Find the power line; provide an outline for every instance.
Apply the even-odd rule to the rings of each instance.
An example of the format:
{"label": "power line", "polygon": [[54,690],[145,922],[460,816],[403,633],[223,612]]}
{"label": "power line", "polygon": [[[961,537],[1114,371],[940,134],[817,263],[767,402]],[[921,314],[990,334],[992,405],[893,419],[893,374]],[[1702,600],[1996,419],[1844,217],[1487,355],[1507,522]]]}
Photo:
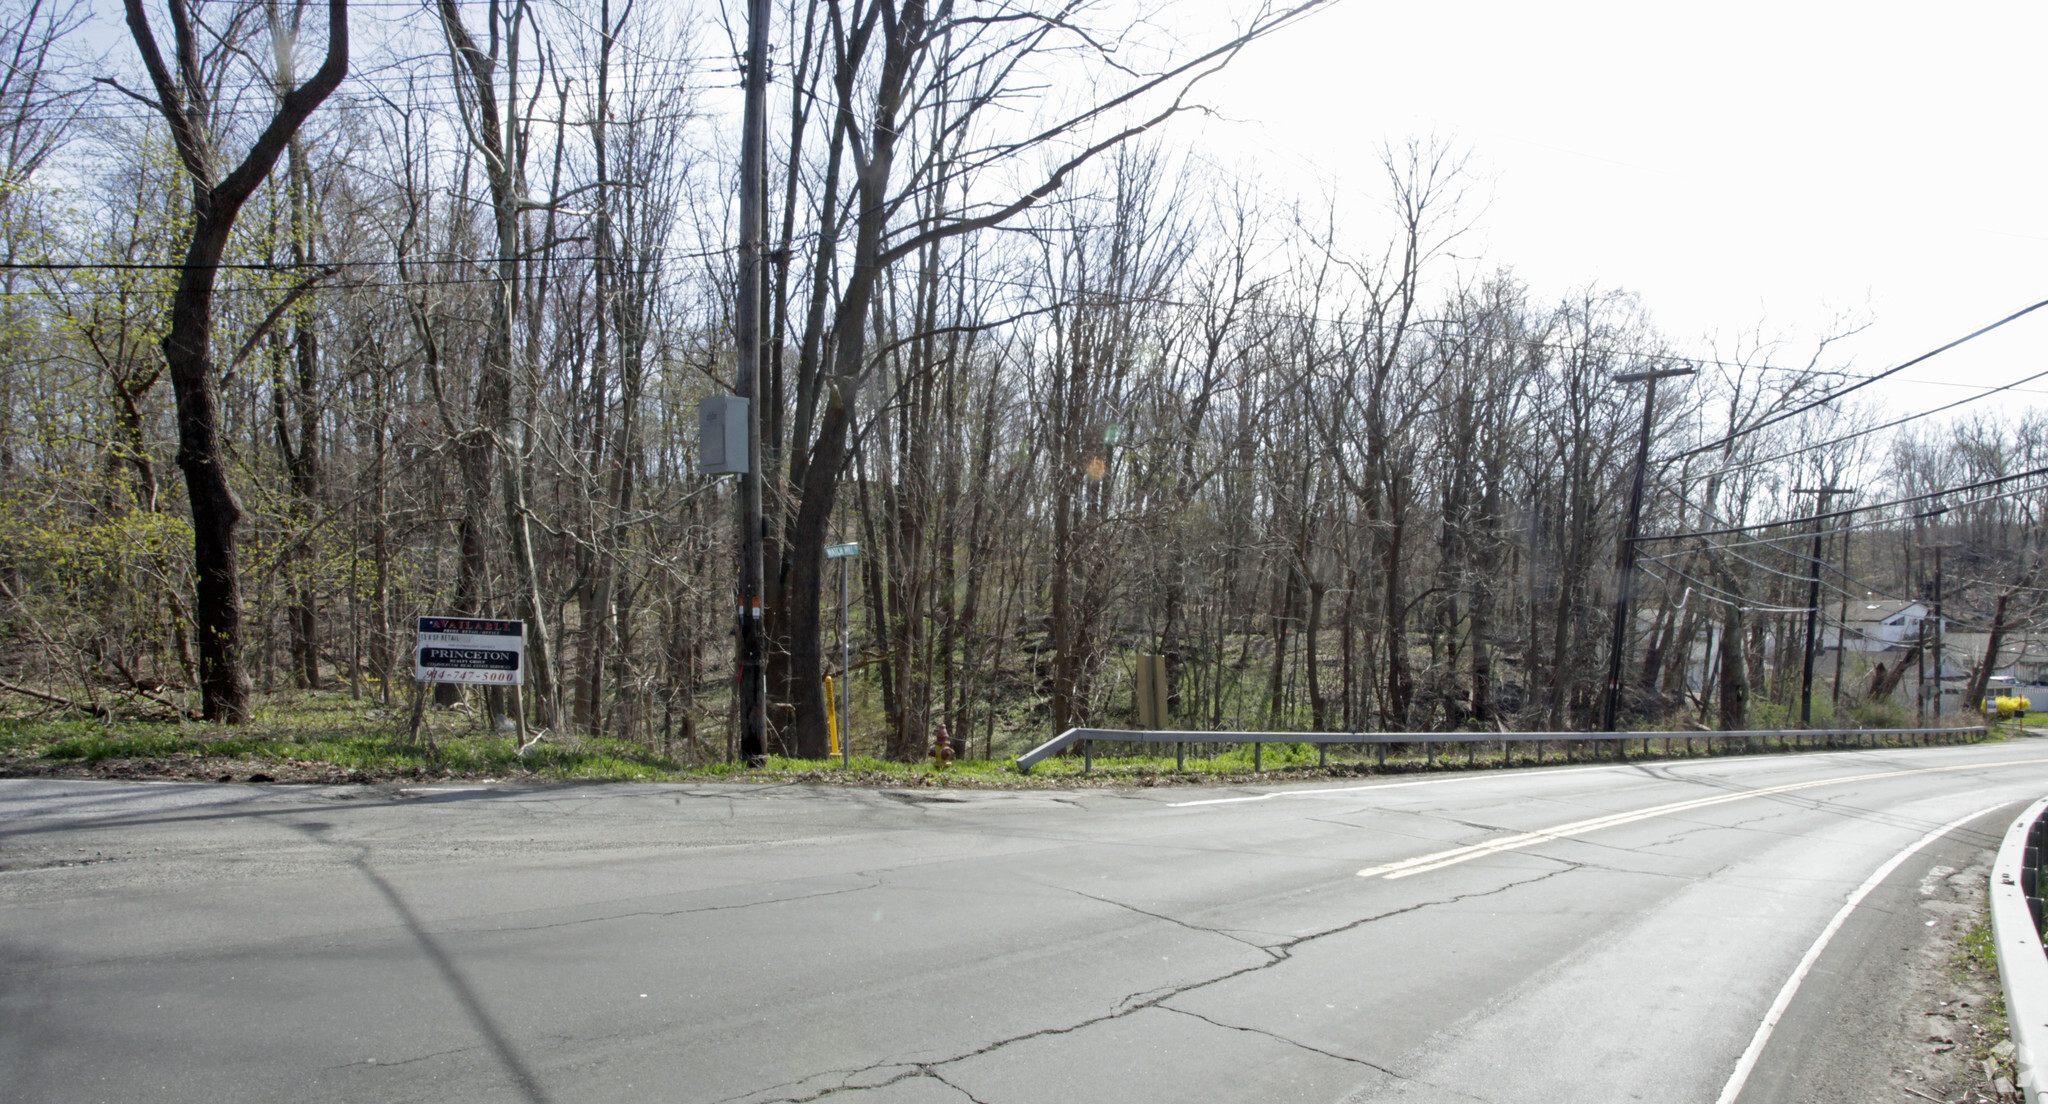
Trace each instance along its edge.
{"label": "power line", "polygon": [[[2004,385],[1948,385],[1977,387],[1979,393],[1949,404],[1822,442],[1687,478],[1700,479],[1742,471],[1845,442],[1954,409],[1990,395],[2019,391],[2022,385],[2048,376],[2047,370]],[[174,262],[44,262],[0,262],[0,271],[178,271],[187,266]],[[331,268],[395,268],[401,263],[395,259],[294,262],[222,262],[217,269],[280,273]],[[337,282],[313,290],[318,293],[352,290],[464,285],[495,282],[495,276],[415,280]],[[1337,319],[1298,311],[1250,308],[1239,310],[1242,317],[1348,326],[1361,323],[1359,319]],[[1057,292],[1063,289],[1043,281],[961,272],[955,277],[982,284],[1026,291]],[[493,267],[503,259],[495,257],[407,257],[404,265]],[[1114,302],[1204,310],[1216,305],[1159,295],[1117,296]],[[1736,362],[1628,350],[1618,355],[1630,361],[1741,365]],[[656,261],[694,261],[731,255],[733,246],[701,250],[654,254]],[[1516,346],[1566,351],[1576,348],[1563,343],[1517,340]],[[589,255],[545,257],[546,263],[595,263],[603,259]],[[1420,326],[1445,330],[1460,324],[1456,319],[1423,319]],[[616,271],[641,276],[657,271],[652,264],[617,267]],[[269,289],[219,288],[217,294],[259,293]],[[88,294],[91,289],[52,288],[46,291],[63,294]],[[1859,387],[1891,373],[1856,377]],[[1659,462],[1664,464],[1703,451],[1694,449]],[[1659,476],[1666,489],[1677,493],[1676,485]],[[532,256],[515,259],[523,263],[540,259]],[[1816,371],[1820,374],[1843,375],[1847,373]]]}
{"label": "power line", "polygon": [[[1747,363],[1686,354],[1636,350],[1613,350],[1619,357],[1633,363],[1667,363],[1780,372],[1792,372],[1848,379],[1856,382],[1816,402],[1821,404],[1888,377],[2048,303],[2044,301],[1982,330],[1882,372],[1867,375],[1840,370],[1797,368],[1776,365]],[[1308,312],[1240,305],[1238,312],[1242,317],[1278,321],[1304,322],[1340,327],[1360,325],[1363,318],[1339,318]],[[961,272],[956,278],[1019,290],[1060,293],[1068,290],[1043,281]],[[1117,295],[1104,300],[1114,304],[1133,304],[1201,310],[1222,306],[1170,296],[1148,294],[1140,295]],[[2016,390],[2038,376],[2001,387],[1939,380],[1907,380],[1903,382],[1975,389],[1985,394]],[[1415,327],[1432,331],[1441,339],[1463,336],[1452,329],[1462,325],[1462,320],[1445,318],[1416,320]],[[1557,341],[1531,340],[1525,337],[1506,339],[1514,347],[1543,349],[1555,352],[1579,352],[1583,347]],[[1761,423],[1691,452],[1675,454],[1654,463],[1667,464],[1769,424]]]}
{"label": "power line", "polygon": [[[2007,499],[2039,494],[2042,487],[2025,487],[1993,494],[1985,495],[1914,514],[1903,520],[1911,520],[1940,516],[1951,511],[1959,511]],[[1875,518],[1865,522],[1855,522],[1827,527],[1822,532],[1829,534],[1877,529],[1896,524],[1901,518]],[[1766,545],[1776,546],[1783,541],[1811,535],[1811,531],[1714,545],[1718,549]],[[1760,524],[1716,531],[1712,534],[1787,526],[1798,523],[1798,519],[1781,522]],[[1836,512],[1833,517],[1883,508],[1889,504],[1877,504],[1873,506]],[[1673,534],[1641,540],[1681,539],[1701,534]],[[1932,493],[1927,497],[1956,492],[1952,490]],[[2022,473],[2018,478],[2036,473]]]}
{"label": "power line", "polygon": [[[0,270],[45,271],[182,271],[188,268],[288,273],[310,270],[315,271],[338,268],[460,265],[482,267],[504,263],[555,262],[592,263],[633,259],[584,255],[553,255],[537,253],[519,257],[438,257],[290,262],[221,262],[211,265],[192,265],[176,262],[0,262]],[[656,259],[664,261],[706,259],[734,252],[731,246],[702,251],[658,254]],[[642,274],[655,271],[653,266],[629,266],[615,268],[620,272]]]}
{"label": "power line", "polygon": [[[1796,574],[1778,569],[1738,553],[1729,552],[1733,558],[1756,569],[1772,575],[1802,583],[1809,582],[1809,576]],[[1663,564],[1676,557],[1699,555],[1701,550],[1686,549],[1658,555],[1640,557],[1645,561]],[[1861,597],[1855,593],[1829,582],[1822,583],[1836,595],[1851,598]],[[1823,561],[1822,566],[1849,581],[1862,585],[1862,581]],[[1788,540],[1810,538],[1813,534],[1809,532],[1792,535],[1782,539]],[[1787,549],[1788,554],[1794,555],[1803,560],[1811,560],[1810,556],[1800,555],[1796,551]],[[1713,546],[1713,551],[1728,551],[1730,546]],[[1829,535],[1840,530],[1826,530],[1822,535]]]}
{"label": "power line", "polygon": [[[1741,596],[1714,586],[1687,573],[1660,562],[1656,564],[1656,569],[1676,576],[1689,584],[1688,589],[1699,591],[1702,598],[1752,613],[1808,613],[1808,607],[1762,606],[1751,604],[1746,600],[1737,601]],[[1940,620],[1950,627],[1957,627],[1966,632],[1988,631],[1989,625],[1943,610]],[[1822,618],[1836,625],[1838,629],[1846,627],[1847,622],[1838,617],[1829,617],[1823,609]],[[1925,600],[1893,597],[1903,601],[1920,602]],[[1667,585],[1672,581],[1665,578]]]}
{"label": "power line", "polygon": [[[1791,534],[1784,537],[1765,538],[1757,541],[1735,542],[1711,546],[1713,551],[1727,554],[1741,562],[1774,575],[1796,579],[1800,578],[1733,551],[1737,548],[1767,545],[1777,549],[1782,541],[1798,539],[1811,534]],[[1860,595],[1829,582],[1825,584],[1837,595],[1858,601],[1873,593],[1903,600],[1913,600],[1903,595],[1893,594],[1824,560],[1819,565],[1825,570],[1866,592]],[[1676,486],[1666,483],[1665,488],[1682,502],[1710,520],[1726,522],[1723,516],[1702,505]],[[1889,519],[1875,519],[1871,522],[1837,526],[1823,530],[1823,534],[1848,533],[1859,529],[1877,527],[1889,523]],[[1698,555],[1704,550],[1686,549],[1642,557],[1658,564],[1676,557]],[[1975,500],[1980,502],[2027,492],[2021,491]]]}
{"label": "power line", "polygon": [[[2048,475],[2048,465],[2023,472],[1865,506],[1818,513],[1777,522],[1751,524],[1687,533],[1655,535],[1637,538],[1643,542],[1686,539],[1743,533],[1759,529],[1774,528],[1820,522],[1966,492],[2000,485],[2022,479]],[[2038,305],[2048,306],[2047,300]]]}
{"label": "power line", "polygon": [[1748,612],[1773,613],[1807,613],[1807,606],[1794,607],[1760,606],[1750,604],[1746,600],[1734,601],[1729,599],[1741,599],[1741,596],[1714,586],[1668,564],[1654,561],[1655,569],[1674,575],[1690,584],[1692,588],[1697,589],[1704,598]]}
{"label": "power line", "polygon": [[2011,383],[1994,387],[1945,405],[1907,415],[1889,422],[1859,430],[1828,440],[1804,446],[1771,456],[1754,459],[1725,467],[1716,471],[1687,477],[1691,479],[1708,479],[1761,466],[1840,444],[1900,426],[1919,419],[1934,416],[2047,377],[2047,369]]}
{"label": "power line", "polygon": [[1716,440],[1669,458],[1666,462],[1714,450],[1741,437],[1787,420],[1831,402],[2004,326],[2048,305],[2047,299],[2028,306],[1988,325],[1893,367],[1803,405],[1745,427]]}
{"label": "power line", "polygon": [[[1871,594],[1911,601],[1906,596],[1892,593],[1823,559],[1819,566],[1825,571],[1860,589],[1861,593],[1827,581],[1822,582],[1834,595],[1856,601],[1864,600]],[[1733,544],[1711,546],[1711,551],[1725,554],[1754,568],[1775,576],[1805,582],[1808,578],[1777,569],[1732,550],[1736,548],[1767,544],[1778,549],[1778,542],[1810,537],[1812,533],[1802,533],[1756,542],[1737,542]],[[1668,566],[1670,561],[1683,557],[1697,556],[1708,550],[1684,549],[1657,555],[1643,555],[1642,560]],[[1821,531],[1827,536],[1853,531],[1855,527],[1837,527]],[[1781,549],[1796,556],[1795,550]]]}

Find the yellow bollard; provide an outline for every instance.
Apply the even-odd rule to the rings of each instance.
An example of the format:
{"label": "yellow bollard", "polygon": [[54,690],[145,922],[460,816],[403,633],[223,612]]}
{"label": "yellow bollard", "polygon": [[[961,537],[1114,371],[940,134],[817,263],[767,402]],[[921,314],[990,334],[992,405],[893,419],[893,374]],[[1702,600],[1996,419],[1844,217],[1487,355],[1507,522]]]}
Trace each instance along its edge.
{"label": "yellow bollard", "polygon": [[830,756],[840,756],[840,737],[834,678],[825,675],[823,682],[828,716],[828,733],[830,745]]}

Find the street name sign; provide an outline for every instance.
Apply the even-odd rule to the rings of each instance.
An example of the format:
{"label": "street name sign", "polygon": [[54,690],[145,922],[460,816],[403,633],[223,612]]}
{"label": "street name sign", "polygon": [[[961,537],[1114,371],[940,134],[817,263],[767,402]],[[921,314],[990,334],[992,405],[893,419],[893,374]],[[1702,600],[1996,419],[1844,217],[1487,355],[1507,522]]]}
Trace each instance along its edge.
{"label": "street name sign", "polygon": [[415,672],[417,680],[423,682],[523,686],[523,621],[434,616],[418,618]]}
{"label": "street name sign", "polygon": [[827,559],[838,559],[857,556],[861,553],[857,542],[851,543],[828,545],[825,551]]}

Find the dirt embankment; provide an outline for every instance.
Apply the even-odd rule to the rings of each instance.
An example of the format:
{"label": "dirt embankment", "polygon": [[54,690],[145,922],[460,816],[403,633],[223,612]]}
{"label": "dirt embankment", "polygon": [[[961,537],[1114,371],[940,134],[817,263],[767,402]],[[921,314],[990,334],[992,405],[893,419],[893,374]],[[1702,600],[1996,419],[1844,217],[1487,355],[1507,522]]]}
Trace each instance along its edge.
{"label": "dirt embankment", "polygon": [[1991,955],[1987,906],[1987,882],[1992,853],[1985,850],[1966,870],[1936,865],[1919,885],[1919,902],[1930,936],[1908,952],[1907,984],[1899,1002],[1889,1052],[1891,1066],[1889,1083],[1902,1101],[1923,1100],[1954,1104],[2015,1104],[2019,1101],[1995,958]]}

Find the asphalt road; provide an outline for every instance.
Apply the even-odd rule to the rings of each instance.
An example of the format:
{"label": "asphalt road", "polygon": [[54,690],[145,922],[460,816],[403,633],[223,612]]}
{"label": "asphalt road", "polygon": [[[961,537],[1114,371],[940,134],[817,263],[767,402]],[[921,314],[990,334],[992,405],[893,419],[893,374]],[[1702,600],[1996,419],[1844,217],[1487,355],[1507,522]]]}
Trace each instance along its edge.
{"label": "asphalt road", "polygon": [[0,780],[0,1102],[553,1101],[1089,1102],[1093,1101],[1716,1102],[1801,958],[1873,872],[1919,843],[1844,919],[1753,1061],[1742,1102],[1825,1100],[1868,1063],[1866,1007],[1912,924],[1911,889],[1937,862],[1959,867],[1994,842],[2021,804],[2048,792],[2048,742],[1600,766],[1263,789],[985,792],[729,786],[327,788]]}

